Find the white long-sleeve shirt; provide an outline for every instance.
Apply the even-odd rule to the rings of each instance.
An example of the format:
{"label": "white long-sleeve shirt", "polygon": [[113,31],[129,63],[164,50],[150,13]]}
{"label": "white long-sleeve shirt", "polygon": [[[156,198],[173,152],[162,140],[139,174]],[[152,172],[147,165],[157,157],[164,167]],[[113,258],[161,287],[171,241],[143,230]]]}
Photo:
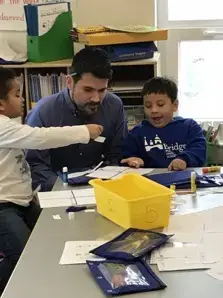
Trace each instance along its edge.
{"label": "white long-sleeve shirt", "polygon": [[0,203],[7,202],[12,202],[19,205],[28,206],[30,201],[32,200],[32,185],[30,169],[28,164],[25,159],[24,149],[47,149],[67,146],[76,143],[82,143],[86,144],[89,142],[90,138],[89,132],[86,126],[74,126],[58,127],[42,128],[19,124],[7,117],[0,114]]}

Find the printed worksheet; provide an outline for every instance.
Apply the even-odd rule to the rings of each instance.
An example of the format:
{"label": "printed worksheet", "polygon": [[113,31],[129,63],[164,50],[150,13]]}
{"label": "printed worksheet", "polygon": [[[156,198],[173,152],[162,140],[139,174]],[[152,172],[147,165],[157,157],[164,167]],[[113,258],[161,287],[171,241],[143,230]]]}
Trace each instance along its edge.
{"label": "printed worksheet", "polygon": [[86,263],[86,260],[99,259],[101,260],[102,258],[97,257],[89,253],[89,251],[103,244],[105,242],[99,241],[67,241],[64,248],[59,264],[63,265],[76,264],[82,264]]}

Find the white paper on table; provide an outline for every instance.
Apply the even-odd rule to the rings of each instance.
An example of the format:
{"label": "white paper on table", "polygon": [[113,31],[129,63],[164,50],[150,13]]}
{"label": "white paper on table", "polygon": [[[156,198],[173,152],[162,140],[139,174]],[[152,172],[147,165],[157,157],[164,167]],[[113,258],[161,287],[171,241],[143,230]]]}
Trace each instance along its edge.
{"label": "white paper on table", "polygon": [[162,258],[183,258],[194,259],[198,259],[200,258],[200,254],[199,245],[190,245],[192,246],[187,246],[169,247],[161,247],[159,250],[160,254]]}
{"label": "white paper on table", "polygon": [[204,264],[200,262],[188,262],[188,260],[184,258],[173,259],[169,258],[170,259],[163,259],[157,260],[157,264],[159,271],[175,271],[186,270],[205,269],[209,269],[214,264]]}
{"label": "white paper on table", "polygon": [[161,259],[160,252],[159,254],[159,249],[156,249],[152,251],[151,254],[150,259],[150,263],[151,265],[155,265],[157,264],[157,260]]}
{"label": "white paper on table", "polygon": [[94,192],[94,188],[88,188],[84,189],[71,190],[63,191],[38,192],[38,197],[41,209],[42,208],[62,207],[66,207],[76,205],[95,205],[96,203]]}
{"label": "white paper on table", "polygon": [[212,277],[219,280],[223,281],[223,260],[221,260],[217,263],[212,265],[211,269],[207,271],[206,270],[206,274],[207,274]]}
{"label": "white paper on table", "polygon": [[73,189],[72,191],[74,196],[79,198],[84,197],[90,197],[94,196],[94,189],[92,188],[84,188],[80,189]]}
{"label": "white paper on table", "polygon": [[55,200],[45,200],[40,202],[40,207],[42,208],[46,208],[67,207],[68,207],[76,204],[71,201],[72,200],[66,199],[59,199]]}
{"label": "white paper on table", "polygon": [[127,168],[127,169],[116,175],[117,176],[112,177],[112,179],[116,179],[121,177],[125,174],[130,173],[136,173],[142,175],[149,174],[152,170],[153,172],[153,169],[145,168],[136,169],[132,168]]}
{"label": "white paper on table", "polygon": [[143,175],[148,174],[154,170],[155,169],[149,168],[140,168],[138,169],[130,168],[125,171],[123,172],[126,173],[137,173],[141,175]]}
{"label": "white paper on table", "polygon": [[82,176],[86,176],[88,174],[95,172],[103,163],[103,161],[100,161],[102,162],[98,162],[100,163],[98,164],[92,169],[91,169],[84,171],[76,172],[68,174],[68,179],[74,178]]}
{"label": "white paper on table", "polygon": [[[198,233],[200,232],[195,233],[192,231],[191,233],[187,232],[186,233],[182,232],[177,232],[168,240],[168,244],[169,242],[173,243],[177,243],[186,244],[190,243],[195,244],[200,244],[202,241],[203,237],[203,233],[202,232]],[[169,232],[165,234],[171,234]]]}
{"label": "white paper on table", "polygon": [[212,247],[212,249],[215,249],[215,247],[213,247],[213,244],[216,243],[219,250],[220,249],[222,252],[222,256],[223,254],[223,233],[204,233],[203,235],[202,242],[204,246],[208,247]]}
{"label": "white paper on table", "polygon": [[118,172],[108,171],[101,169],[99,169],[87,175],[87,177],[95,178],[104,179],[110,179],[114,177],[120,173]]}
{"label": "white paper on table", "polygon": [[223,233],[204,233],[202,241],[202,245],[204,246],[206,252],[208,252],[209,256],[214,256],[217,261],[221,260],[222,257],[223,259]]}
{"label": "white paper on table", "polygon": [[147,174],[154,170],[153,169],[145,168],[136,169],[127,167],[121,167],[117,166],[111,167],[113,166],[106,166],[108,167],[101,168],[87,175],[89,177],[103,179],[116,179],[127,173],[137,173],[141,175]]}
{"label": "white paper on table", "polygon": [[153,265],[158,263],[158,261],[169,259],[177,259],[181,258],[184,259],[186,258],[192,260],[196,260],[200,259],[200,257],[198,249],[198,245],[185,247],[182,243],[177,243],[175,244],[179,246],[168,246],[171,245],[169,244],[174,245],[174,243],[172,244],[170,243],[152,251],[150,260],[150,264]]}
{"label": "white paper on table", "polygon": [[[175,262],[179,262],[178,259],[184,260],[184,263],[193,264],[193,266],[189,269],[194,269],[194,263],[195,264],[203,264],[205,268],[208,264],[212,264],[218,262],[223,256],[223,245],[217,245],[218,242],[216,237],[215,239],[213,235],[207,234],[209,235],[203,234],[196,234],[191,237],[190,234],[183,234],[176,238],[179,240],[185,240],[181,242],[176,242],[174,238],[170,238],[166,244],[157,249],[152,252],[150,260],[150,264],[157,264],[162,261],[168,263],[171,259],[173,263],[173,268],[170,269],[175,271]],[[188,265],[179,267],[179,270],[183,270],[191,266]],[[188,241],[189,240],[193,240],[193,236],[195,243]],[[212,245],[215,243],[216,245]]]}
{"label": "white paper on table", "polygon": [[96,205],[96,201],[95,196],[88,196],[86,197],[77,197],[76,199],[77,205]]}
{"label": "white paper on table", "polygon": [[78,177],[83,176],[91,172],[91,170],[86,170],[88,171],[77,172],[68,174],[68,179],[70,179]]}
{"label": "white paper on table", "polygon": [[120,173],[124,171],[129,169],[129,167],[115,166],[107,166],[103,168],[105,171],[117,172]]}
{"label": "white paper on table", "polygon": [[87,188],[85,189],[80,189],[72,190],[77,205],[96,205],[95,195],[94,193],[94,189],[92,188]]}
{"label": "white paper on table", "polygon": [[74,199],[71,191],[50,191],[48,192],[38,192],[37,196],[40,204],[41,209],[42,208],[61,207],[73,206],[71,205],[76,205],[76,203]]}
{"label": "white paper on table", "polygon": [[202,244],[190,244],[186,244],[186,245],[170,247],[161,247],[159,250],[160,256],[165,259],[168,258],[176,258],[174,259],[181,258],[185,258],[190,262],[195,262],[208,263],[214,263],[218,261],[221,257],[210,249]]}
{"label": "white paper on table", "polygon": [[184,233],[191,234],[189,233],[195,234],[199,234],[204,232],[204,224],[203,219],[201,215],[196,213],[191,214],[181,215],[176,215],[170,216],[169,224],[168,227],[164,228],[163,232],[166,233],[171,234]]}
{"label": "white paper on table", "polygon": [[[105,242],[99,241],[67,241],[65,244],[64,248],[59,264],[63,265],[74,264],[82,264],[86,263],[86,260],[99,259],[99,258],[89,253],[89,251],[103,244]],[[100,260],[102,259],[101,257]]]}
{"label": "white paper on table", "polygon": [[206,211],[200,213],[202,217],[202,219],[205,224],[205,232],[210,233],[223,233],[223,207],[218,207],[216,208],[210,209]]}

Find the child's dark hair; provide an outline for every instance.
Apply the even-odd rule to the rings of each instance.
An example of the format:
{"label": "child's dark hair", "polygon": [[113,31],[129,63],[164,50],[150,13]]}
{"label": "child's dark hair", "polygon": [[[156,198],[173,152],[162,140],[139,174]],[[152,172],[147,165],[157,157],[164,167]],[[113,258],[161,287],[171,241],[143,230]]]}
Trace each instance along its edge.
{"label": "child's dark hair", "polygon": [[156,77],[151,79],[146,82],[141,93],[142,98],[143,97],[146,95],[153,94],[151,93],[158,94],[165,94],[171,99],[172,103],[177,99],[178,95],[178,90],[177,86],[175,82],[167,78],[161,77]]}
{"label": "child's dark hair", "polygon": [[16,74],[13,70],[8,68],[0,67],[0,99],[2,99],[7,100],[8,96],[8,94],[11,88],[11,84],[12,80],[16,79]]}
{"label": "child's dark hair", "polygon": [[71,72],[76,83],[80,79],[84,73],[90,73],[94,76],[100,79],[109,79],[109,81],[112,77],[112,69],[110,61],[108,56],[106,52],[103,50],[99,48],[93,47],[86,47],[77,53],[73,58],[71,69]]}

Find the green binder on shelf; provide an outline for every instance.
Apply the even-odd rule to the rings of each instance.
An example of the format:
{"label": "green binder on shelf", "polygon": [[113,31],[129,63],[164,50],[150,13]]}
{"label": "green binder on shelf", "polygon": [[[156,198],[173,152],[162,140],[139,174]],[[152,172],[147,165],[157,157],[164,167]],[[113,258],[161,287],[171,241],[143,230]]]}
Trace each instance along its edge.
{"label": "green binder on shelf", "polygon": [[72,12],[68,11],[60,14],[56,19],[54,24],[48,32],[40,36],[27,36],[27,48],[28,60],[32,62],[46,62],[59,60],[72,58],[74,53],[73,48],[73,43],[69,35],[72,28]]}

